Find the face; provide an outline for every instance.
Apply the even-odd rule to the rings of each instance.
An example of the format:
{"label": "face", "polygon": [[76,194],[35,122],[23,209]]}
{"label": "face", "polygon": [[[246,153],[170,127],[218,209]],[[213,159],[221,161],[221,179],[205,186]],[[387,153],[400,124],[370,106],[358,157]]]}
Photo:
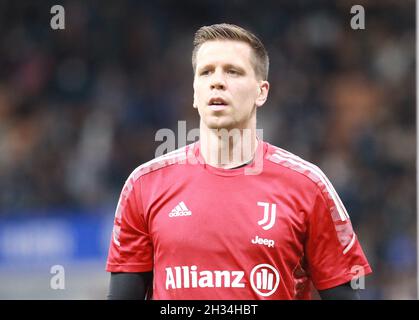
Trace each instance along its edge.
{"label": "face", "polygon": [[203,43],[199,49],[196,56],[196,68],[194,78],[194,107],[198,109],[202,123],[211,129],[219,129],[223,128],[230,129],[236,128],[240,129],[251,128],[252,121],[256,119],[256,108],[262,106],[266,100],[269,87],[269,83],[258,78],[255,73],[251,60],[252,54],[252,49],[247,43],[238,41],[222,40],[215,40]]}

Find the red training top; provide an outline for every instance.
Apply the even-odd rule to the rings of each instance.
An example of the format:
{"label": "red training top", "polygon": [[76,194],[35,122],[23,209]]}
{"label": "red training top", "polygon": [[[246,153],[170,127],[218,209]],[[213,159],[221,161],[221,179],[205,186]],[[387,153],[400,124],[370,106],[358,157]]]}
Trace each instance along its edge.
{"label": "red training top", "polygon": [[255,158],[251,164],[235,169],[222,169],[213,167],[205,163],[201,155],[199,142],[186,146],[139,166],[128,178],[122,190],[116,211],[106,270],[110,272],[144,272],[154,270],[152,299],[310,299],[310,282],[318,291],[334,287],[370,273],[371,269],[354,232],[346,210],[329,180],[318,167],[284,150],[259,140]]}

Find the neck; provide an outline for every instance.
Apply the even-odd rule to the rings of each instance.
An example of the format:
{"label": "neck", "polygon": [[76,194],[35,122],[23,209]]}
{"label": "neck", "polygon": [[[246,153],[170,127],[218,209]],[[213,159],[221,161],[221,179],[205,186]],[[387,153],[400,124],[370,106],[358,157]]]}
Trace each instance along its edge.
{"label": "neck", "polygon": [[258,144],[258,140],[256,134],[256,125],[255,121],[249,128],[241,129],[209,129],[201,120],[200,129],[200,148],[202,156],[207,164],[216,167],[225,169],[234,168],[243,165],[252,161],[254,157]]}

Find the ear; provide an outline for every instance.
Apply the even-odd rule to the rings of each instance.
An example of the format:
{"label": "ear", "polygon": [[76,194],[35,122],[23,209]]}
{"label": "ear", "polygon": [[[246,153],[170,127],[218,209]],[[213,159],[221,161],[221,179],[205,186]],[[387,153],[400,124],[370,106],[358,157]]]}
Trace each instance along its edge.
{"label": "ear", "polygon": [[258,94],[256,99],[255,104],[257,107],[261,107],[266,101],[268,96],[269,88],[270,86],[268,81],[262,81],[259,83],[258,90]]}

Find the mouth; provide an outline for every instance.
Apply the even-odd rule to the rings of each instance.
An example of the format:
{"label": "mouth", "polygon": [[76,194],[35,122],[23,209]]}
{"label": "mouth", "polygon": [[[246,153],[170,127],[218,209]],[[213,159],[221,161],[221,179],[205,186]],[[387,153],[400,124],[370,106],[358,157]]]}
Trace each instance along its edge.
{"label": "mouth", "polygon": [[215,97],[210,99],[208,104],[209,108],[215,111],[222,110],[228,107],[228,102],[224,99],[220,97]]}

